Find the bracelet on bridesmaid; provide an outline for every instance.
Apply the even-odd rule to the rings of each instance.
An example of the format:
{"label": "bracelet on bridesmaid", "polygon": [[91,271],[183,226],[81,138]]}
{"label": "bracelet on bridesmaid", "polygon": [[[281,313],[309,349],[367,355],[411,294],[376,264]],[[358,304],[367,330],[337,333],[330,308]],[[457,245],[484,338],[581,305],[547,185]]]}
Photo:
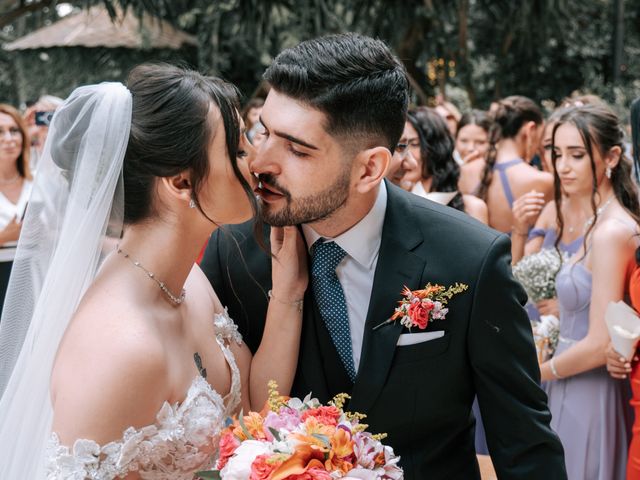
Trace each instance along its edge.
{"label": "bracelet on bridesmaid", "polygon": [[555,357],[552,357],[549,363],[552,374],[556,379],[560,379],[564,378],[563,376],[559,375],[555,366]]}
{"label": "bracelet on bridesmaid", "polygon": [[277,298],[273,295],[272,290],[269,290],[267,293],[268,297],[270,300],[274,300],[282,304],[297,307],[297,312],[302,312],[303,310],[303,305],[304,299],[297,300],[292,302],[289,302],[283,301]]}

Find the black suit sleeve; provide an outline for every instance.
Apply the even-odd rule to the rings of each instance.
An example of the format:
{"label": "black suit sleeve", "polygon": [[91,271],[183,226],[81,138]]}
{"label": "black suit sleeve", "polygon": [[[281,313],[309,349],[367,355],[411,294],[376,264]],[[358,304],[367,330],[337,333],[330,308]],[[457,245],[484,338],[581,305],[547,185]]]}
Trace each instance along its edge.
{"label": "black suit sleeve", "polygon": [[547,398],[540,386],[540,374],[529,320],[523,307],[526,302],[526,294],[512,276],[511,269],[510,242],[506,236],[502,235],[494,241],[483,262],[474,295],[468,342],[470,359],[473,369],[474,380],[490,453],[499,478],[538,479],[553,480],[566,478],[563,449],[560,441],[550,427],[551,416],[547,404]]}
{"label": "black suit sleeve", "polygon": [[[268,301],[267,292],[271,287],[270,256],[258,244],[253,234],[253,223],[243,224],[217,229],[210,238],[200,265],[221,302],[228,310],[230,316],[238,326],[245,342],[253,353],[257,350],[262,337]],[[268,230],[263,234],[268,238]]]}

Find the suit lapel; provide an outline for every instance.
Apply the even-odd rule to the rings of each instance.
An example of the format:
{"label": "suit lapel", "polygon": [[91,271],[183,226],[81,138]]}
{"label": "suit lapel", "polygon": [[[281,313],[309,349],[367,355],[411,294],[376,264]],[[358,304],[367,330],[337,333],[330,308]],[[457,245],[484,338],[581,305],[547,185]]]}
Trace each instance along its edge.
{"label": "suit lapel", "polygon": [[418,287],[426,263],[424,259],[415,254],[413,250],[424,241],[422,235],[413,225],[419,224],[413,221],[414,212],[408,199],[397,188],[387,183],[388,197],[380,250],[365,327],[361,359],[349,409],[355,411],[366,412],[371,408],[383,387],[389,371],[398,339],[403,327],[397,322],[387,324],[374,330],[374,328],[389,319],[401,297],[402,286],[406,285],[413,289]]}

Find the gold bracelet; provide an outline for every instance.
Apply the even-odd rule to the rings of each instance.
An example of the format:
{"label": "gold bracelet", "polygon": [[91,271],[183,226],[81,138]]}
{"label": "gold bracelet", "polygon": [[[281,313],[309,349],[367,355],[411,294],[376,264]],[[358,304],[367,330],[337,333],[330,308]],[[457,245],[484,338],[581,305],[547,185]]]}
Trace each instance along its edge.
{"label": "gold bracelet", "polygon": [[275,300],[280,303],[286,305],[293,306],[297,307],[298,312],[302,312],[303,310],[303,305],[304,299],[302,299],[292,302],[286,302],[281,300],[277,298],[273,295],[272,290],[269,290],[267,293],[269,299],[271,300]]}
{"label": "gold bracelet", "polygon": [[555,357],[552,357],[549,363],[550,365],[550,369],[553,375],[556,379],[561,379],[565,377],[559,375],[556,369],[555,364]]}

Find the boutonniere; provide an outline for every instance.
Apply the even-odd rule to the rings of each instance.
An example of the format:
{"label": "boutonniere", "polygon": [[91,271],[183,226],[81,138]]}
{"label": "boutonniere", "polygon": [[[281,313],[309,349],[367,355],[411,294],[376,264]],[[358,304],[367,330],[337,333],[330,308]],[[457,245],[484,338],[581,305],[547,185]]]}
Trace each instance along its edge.
{"label": "boutonniere", "polygon": [[428,282],[424,289],[411,291],[406,285],[401,293],[403,297],[396,308],[393,315],[387,320],[372,329],[375,330],[387,324],[399,320],[402,325],[410,329],[414,327],[424,330],[431,321],[445,319],[449,310],[446,306],[451,298],[455,295],[463,292],[468,289],[468,285],[461,283],[457,283],[447,288],[440,285],[432,285]]}

